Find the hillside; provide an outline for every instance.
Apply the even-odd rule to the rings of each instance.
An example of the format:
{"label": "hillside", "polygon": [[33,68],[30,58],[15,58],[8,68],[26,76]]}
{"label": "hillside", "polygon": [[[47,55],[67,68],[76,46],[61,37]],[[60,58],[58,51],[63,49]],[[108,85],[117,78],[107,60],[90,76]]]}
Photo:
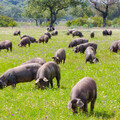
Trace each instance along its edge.
{"label": "hillside", "polygon": [[16,0],[0,0],[0,9],[1,7],[0,11],[0,15],[6,15],[6,16],[14,18],[14,20],[19,20],[17,19],[22,18],[22,14],[24,10],[24,8],[23,8],[26,1],[27,0],[18,0],[20,1]]}
{"label": "hillside", "polygon": [[0,0],[1,5],[10,7],[11,6],[17,6],[15,5],[19,6],[22,6],[26,0]]}

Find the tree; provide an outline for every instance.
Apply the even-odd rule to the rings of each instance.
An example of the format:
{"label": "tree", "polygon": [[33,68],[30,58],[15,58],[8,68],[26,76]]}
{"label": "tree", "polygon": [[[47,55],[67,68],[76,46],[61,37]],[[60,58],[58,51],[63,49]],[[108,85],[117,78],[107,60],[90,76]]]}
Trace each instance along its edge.
{"label": "tree", "polygon": [[26,17],[34,19],[36,23],[36,26],[38,26],[38,20],[41,18],[43,18],[43,15],[41,11],[42,11],[40,8],[31,6],[27,6],[26,8],[25,6],[25,13],[24,11],[23,16],[27,16]]}
{"label": "tree", "polygon": [[[38,20],[41,26],[42,22],[46,20],[48,23],[48,21],[50,17],[50,11],[47,10],[43,11],[42,11],[41,7],[38,7],[29,6],[25,7],[25,13],[24,11],[23,16],[27,16],[26,17],[34,19],[36,23],[36,26],[38,26]],[[62,18],[64,15],[65,17],[65,12],[66,11],[62,10],[58,13],[57,18],[61,19],[59,18]]]}
{"label": "tree", "polygon": [[108,12],[108,10],[110,6],[119,2],[119,0],[100,0],[98,1],[94,0],[90,0],[90,1],[95,9],[99,12],[100,12],[103,18],[103,27],[107,26],[106,25],[106,19],[108,15],[109,10]]}
{"label": "tree", "polygon": [[15,20],[16,19],[21,18],[21,16],[22,10],[16,6],[11,6],[13,7],[9,7],[6,9],[6,13],[3,13],[9,17],[11,17]]}
{"label": "tree", "polygon": [[117,4],[113,6],[112,7],[110,10],[108,17],[108,18],[112,20],[117,17],[120,17],[120,3]]}
{"label": "tree", "polygon": [[4,8],[2,4],[0,4],[0,15],[3,15]]}
{"label": "tree", "polygon": [[74,8],[70,9],[69,14],[76,17],[82,17],[86,14],[89,18],[90,17],[94,15],[93,10],[89,7],[88,6],[84,7],[80,6],[75,6],[77,7],[72,7]]}
{"label": "tree", "polygon": [[17,25],[17,23],[13,20],[14,19],[7,16],[1,16],[0,14],[0,27],[13,27]]}
{"label": "tree", "polygon": [[53,25],[55,22],[57,18],[57,14],[60,13],[58,12],[64,9],[65,10],[67,10],[68,7],[75,6],[80,4],[83,3],[84,0],[83,1],[81,0],[28,0],[28,6],[32,6],[39,7],[43,10],[41,11],[45,11],[48,10],[50,14],[49,21],[50,19],[50,25],[49,23],[50,31],[51,31],[53,27]]}

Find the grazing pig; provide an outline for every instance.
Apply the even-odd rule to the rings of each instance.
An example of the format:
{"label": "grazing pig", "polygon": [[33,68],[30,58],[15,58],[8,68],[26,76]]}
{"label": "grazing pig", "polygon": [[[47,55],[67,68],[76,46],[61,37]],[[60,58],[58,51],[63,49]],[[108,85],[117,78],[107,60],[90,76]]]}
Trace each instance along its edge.
{"label": "grazing pig", "polygon": [[7,49],[7,53],[9,50],[9,48],[12,53],[12,42],[8,40],[4,40],[6,41],[1,41],[0,44],[0,50],[3,49]]}
{"label": "grazing pig", "polygon": [[85,62],[86,64],[89,60],[90,63],[94,63],[99,62],[98,58],[95,57],[95,51],[93,47],[90,46],[86,48],[85,53],[86,62]]}
{"label": "grazing pig", "polygon": [[45,32],[47,33],[44,33],[44,35],[48,35],[49,39],[51,39],[51,34],[49,32]]}
{"label": "grazing pig", "polygon": [[97,44],[90,42],[86,43],[84,43],[77,46],[72,50],[76,53],[81,52],[79,53],[84,53],[84,52],[88,46],[92,46],[95,50],[95,52],[96,54]]}
{"label": "grazing pig", "polygon": [[35,79],[36,77],[36,75],[38,70],[41,66],[40,64],[36,63],[32,63],[23,65],[7,70],[4,74],[0,76],[0,87],[1,89],[7,86],[12,85],[12,87],[15,87],[17,83],[24,82],[29,82]]}
{"label": "grazing pig", "polygon": [[68,47],[70,47],[68,48],[76,46],[83,43],[87,43],[89,41],[87,39],[81,38],[77,38],[73,40],[69,43]]}
{"label": "grazing pig", "polygon": [[43,42],[44,44],[44,35],[40,37],[38,41],[38,43],[39,43]]}
{"label": "grazing pig", "polygon": [[95,82],[92,78],[88,77],[85,77],[82,79],[72,88],[70,97],[70,101],[68,103],[67,107],[70,111],[71,108],[73,111],[73,113],[78,113],[78,107],[81,109],[82,108],[84,112],[87,112],[87,105],[90,101],[91,103],[91,112],[93,111],[95,102],[97,97],[97,87]]}
{"label": "grazing pig", "polygon": [[83,37],[83,34],[79,31],[73,31],[72,34],[73,38],[75,36]]}
{"label": "grazing pig", "polygon": [[54,56],[55,57],[51,57],[55,60],[53,61],[57,63],[57,64],[62,63],[63,60],[63,65],[65,63],[66,55],[65,50],[61,48],[59,49],[58,49]]}
{"label": "grazing pig", "polygon": [[38,41],[38,43],[39,43],[43,42],[44,44],[44,42],[47,43],[49,39],[49,36],[48,35],[44,35],[40,37]]}
{"label": "grazing pig", "polygon": [[28,37],[29,38],[31,43],[37,43],[36,39],[33,37],[27,35],[23,35],[22,37],[21,35],[21,39],[25,37]]}
{"label": "grazing pig", "polygon": [[51,35],[54,36],[58,35],[58,31],[55,30],[51,32]]}
{"label": "grazing pig", "polygon": [[17,30],[13,33],[14,36],[18,36],[19,35],[20,37],[21,32]]}
{"label": "grazing pig", "polygon": [[37,87],[42,89],[46,87],[46,86],[49,87],[49,82],[50,82],[52,89],[53,87],[53,81],[52,80],[55,76],[57,80],[57,85],[59,89],[60,85],[60,82],[59,84],[60,80],[60,69],[58,65],[54,62],[48,62],[44,64],[43,64],[39,70],[38,69],[37,75],[35,81],[36,79],[35,84],[35,85],[39,86]]}
{"label": "grazing pig", "polygon": [[115,40],[117,41],[112,42],[109,48],[111,52],[113,52],[118,53],[116,52],[120,51],[120,40]]}
{"label": "grazing pig", "polygon": [[40,65],[44,65],[42,64],[46,63],[44,59],[40,58],[34,58],[30,59],[30,60],[23,63],[22,62],[22,66],[24,64],[35,63],[39,63]]}
{"label": "grazing pig", "polygon": [[108,33],[111,37],[112,34],[112,30],[109,30]]}
{"label": "grazing pig", "polygon": [[103,30],[103,36],[109,35],[108,31],[107,30]]}
{"label": "grazing pig", "polygon": [[112,31],[110,30],[103,30],[103,34],[104,36],[109,35],[111,36],[112,35]]}
{"label": "grazing pig", "polygon": [[29,37],[23,37],[18,45],[18,46],[22,47],[22,46],[26,47],[27,43],[30,48],[30,42],[31,44],[30,39]]}
{"label": "grazing pig", "polygon": [[91,38],[94,38],[95,33],[92,31],[90,35]]}
{"label": "grazing pig", "polygon": [[69,29],[66,34],[68,35],[73,33],[72,32],[76,29]]}
{"label": "grazing pig", "polygon": [[52,31],[56,29],[53,27],[50,28],[49,26],[47,29],[47,31]]}

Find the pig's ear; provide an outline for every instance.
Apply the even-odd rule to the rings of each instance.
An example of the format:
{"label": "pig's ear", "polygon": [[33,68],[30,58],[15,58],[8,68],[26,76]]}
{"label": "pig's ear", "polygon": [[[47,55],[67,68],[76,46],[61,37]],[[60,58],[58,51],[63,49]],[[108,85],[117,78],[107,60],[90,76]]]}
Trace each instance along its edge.
{"label": "pig's ear", "polygon": [[99,62],[99,59],[97,58],[96,57],[96,61]]}
{"label": "pig's ear", "polygon": [[81,100],[82,99],[77,99],[77,106],[81,108],[85,105],[84,104]]}
{"label": "pig's ear", "polygon": [[56,57],[57,60],[60,60],[58,59],[60,58]]}
{"label": "pig's ear", "polygon": [[52,57],[52,59],[55,59],[57,57]]}
{"label": "pig's ear", "polygon": [[43,78],[43,80],[44,82],[48,82],[48,79],[47,78]]}
{"label": "pig's ear", "polygon": [[36,85],[39,81],[39,80],[38,78],[35,82]]}
{"label": "pig's ear", "polygon": [[69,101],[67,107],[69,110],[72,108],[72,104],[71,101]]}

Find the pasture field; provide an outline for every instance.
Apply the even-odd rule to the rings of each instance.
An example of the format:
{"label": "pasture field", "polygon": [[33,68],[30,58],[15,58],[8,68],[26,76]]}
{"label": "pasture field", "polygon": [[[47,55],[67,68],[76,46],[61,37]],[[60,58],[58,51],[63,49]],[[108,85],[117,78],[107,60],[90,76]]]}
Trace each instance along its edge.
{"label": "pasture field", "polygon": [[[53,57],[54,53],[60,48],[64,48],[66,51],[66,62],[64,65],[60,63],[61,75],[60,88],[57,88],[57,82],[55,78],[53,81],[53,89],[49,88],[45,89],[46,90],[35,89],[35,81],[30,82],[26,83],[21,83],[17,84],[15,89],[9,86],[0,91],[0,120],[60,120],[100,120],[104,119],[105,120],[120,120],[120,52],[116,54],[117,53],[111,53],[109,49],[108,49],[112,41],[120,39],[120,29],[113,29],[113,36],[102,36],[102,29],[78,29],[83,32],[84,37],[98,44],[97,52],[96,56],[99,60],[99,63],[95,64],[91,64],[89,63],[85,64],[85,55],[83,54],[73,52],[73,48],[68,48],[69,42],[73,39],[71,35],[67,36],[66,34],[67,28],[63,27],[58,27],[57,29],[59,33],[58,36],[54,36],[49,40],[47,44],[39,44],[35,43],[28,47],[19,47],[17,46],[20,40],[19,36],[13,36],[13,32],[16,30],[21,30],[22,35],[26,34],[34,37],[38,39],[42,35],[43,35],[46,30],[45,28],[31,27],[21,27],[19,28],[0,28],[0,41],[7,40],[12,41],[13,45],[13,52],[6,52],[6,50],[0,50],[0,76],[9,69],[17,66],[31,58],[40,57],[48,61],[53,61],[51,57]],[[97,99],[95,104],[94,113],[90,113],[90,104],[88,104],[88,113],[87,115],[81,112],[79,114],[73,115],[71,110],[68,110],[66,107],[70,98],[70,93],[73,86],[81,79],[86,76],[90,77],[94,79],[97,85]],[[91,30],[95,31],[95,38],[91,39],[90,34]]]}

